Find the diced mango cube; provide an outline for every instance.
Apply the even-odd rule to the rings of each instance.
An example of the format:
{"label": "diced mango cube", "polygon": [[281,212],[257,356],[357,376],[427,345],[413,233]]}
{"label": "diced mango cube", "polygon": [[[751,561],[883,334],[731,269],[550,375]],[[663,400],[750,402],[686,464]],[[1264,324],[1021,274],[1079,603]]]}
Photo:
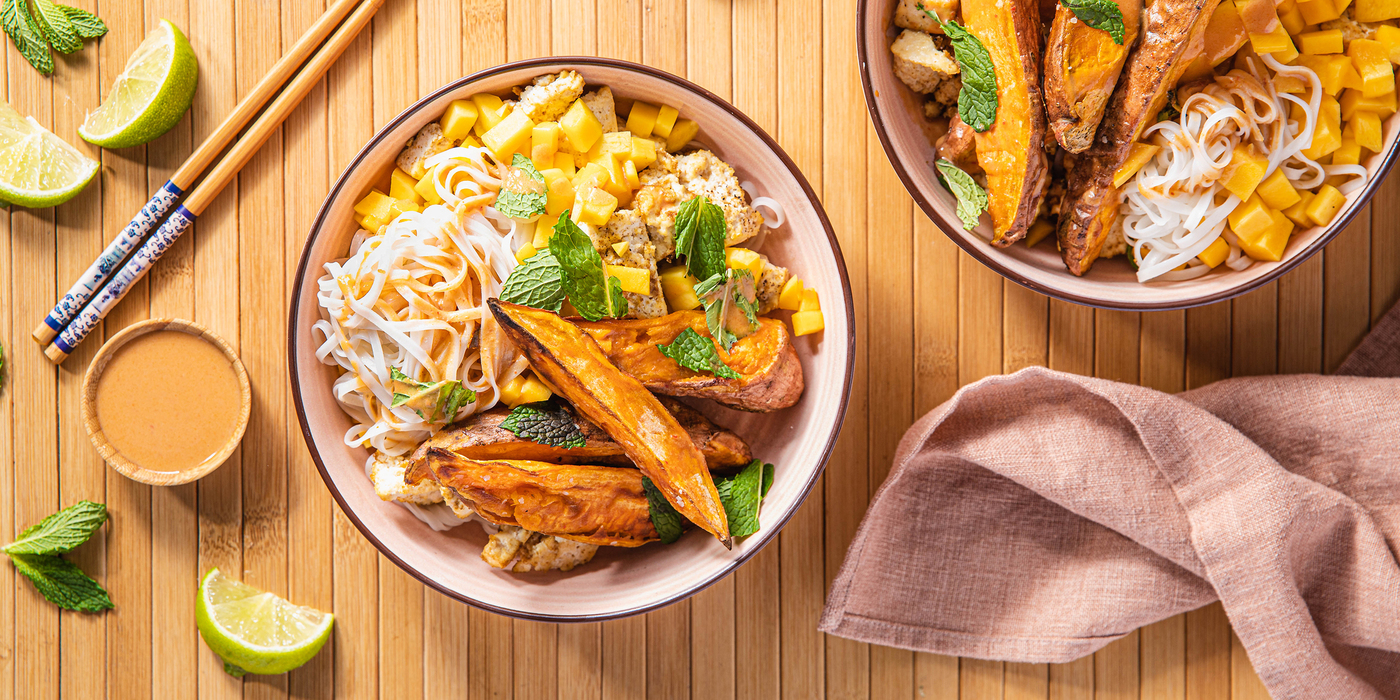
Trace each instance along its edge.
{"label": "diced mango cube", "polygon": [[566,174],[554,167],[540,171],[546,182],[546,214],[555,215],[571,209],[575,199],[575,192],[572,183]]}
{"label": "diced mango cube", "polygon": [[482,136],[497,124],[505,116],[506,106],[498,96],[487,93],[480,93],[472,96],[469,100],[477,107],[478,117],[472,129],[477,136]]}
{"label": "diced mango cube", "polygon": [[1277,24],[1272,32],[1265,34],[1253,33],[1249,35],[1251,45],[1256,53],[1261,55],[1274,54],[1276,59],[1282,62],[1290,61],[1298,55],[1290,36],[1282,24]]}
{"label": "diced mango cube", "polygon": [[801,279],[791,275],[784,285],[779,294],[776,306],[780,309],[792,311],[800,311],[804,293],[804,285]]}
{"label": "diced mango cube", "polygon": [[470,100],[465,99],[461,100],[455,100],[449,104],[440,121],[444,136],[452,141],[460,141],[469,136],[478,118],[479,113],[477,105]]}
{"label": "diced mango cube", "polygon": [[391,221],[395,220],[403,213],[408,211],[421,212],[422,208],[417,204],[411,200],[405,199],[394,199],[389,209],[389,216],[387,221]]}
{"label": "diced mango cube", "polygon": [[1313,25],[1336,19],[1341,16],[1341,12],[1331,0],[1309,0],[1297,2],[1298,8],[1307,23]]}
{"label": "diced mango cube", "polygon": [[633,138],[630,132],[624,131],[603,134],[601,153],[616,160],[624,160],[630,158],[633,150]]}
{"label": "diced mango cube", "polygon": [[660,272],[660,283],[669,309],[673,311],[689,310],[699,307],[701,302],[695,292],[694,287],[699,281],[688,274],[686,266],[678,265]]}
{"label": "diced mango cube", "polygon": [[1256,237],[1273,222],[1267,208],[1258,196],[1253,196],[1246,201],[1237,206],[1227,217],[1230,228],[1237,237]]}
{"label": "diced mango cube", "polygon": [[758,280],[761,276],[763,268],[763,261],[757,252],[744,248],[726,248],[726,264],[728,268],[748,270],[754,279]]}
{"label": "diced mango cube", "polygon": [[672,107],[663,104],[659,107],[657,118],[652,133],[657,136],[664,138],[668,138],[677,121],[679,111]]}
{"label": "diced mango cube", "polygon": [[815,289],[807,288],[803,290],[803,296],[799,311],[818,311],[821,309],[819,295]]}
{"label": "diced mango cube", "polygon": [[1310,227],[1314,225],[1306,212],[1307,207],[1316,196],[1310,191],[1304,190],[1298,192],[1300,198],[1299,202],[1283,211],[1283,214],[1298,226],[1303,227]]}
{"label": "diced mango cube", "polygon": [[427,205],[442,204],[444,200],[438,194],[434,178],[434,171],[429,171],[414,187],[415,191],[419,194]]}
{"label": "diced mango cube", "polygon": [[1394,67],[1390,60],[1390,53],[1387,46],[1378,41],[1357,38],[1351,41],[1347,48],[1347,54],[1352,60],[1361,79],[1361,88],[1364,97],[1374,97],[1395,92]]}
{"label": "diced mango cube", "polygon": [[496,157],[504,162],[509,162],[511,155],[524,147],[530,140],[535,126],[523,110],[513,112],[501,120],[492,128],[482,136],[483,145],[493,153]]}
{"label": "diced mango cube", "polygon": [[562,130],[557,122],[546,122],[534,125],[531,134],[531,146],[530,157],[536,168],[542,170],[553,166]]}
{"label": "diced mango cube", "polygon": [[1266,205],[1273,209],[1284,210],[1300,201],[1297,191],[1288,180],[1282,169],[1277,169],[1273,174],[1263,180],[1258,186],[1255,191]]}
{"label": "diced mango cube", "polygon": [[1257,260],[1275,262],[1280,261],[1295,224],[1280,212],[1271,210],[1269,212],[1271,223],[1255,235],[1237,235],[1237,239],[1242,251],[1251,258]]}
{"label": "diced mango cube", "polygon": [[1195,58],[1182,73],[1178,80],[1178,84],[1185,84],[1206,78],[1213,78],[1214,74],[1214,70],[1206,56],[1203,53]]}
{"label": "diced mango cube", "polygon": [[1325,184],[1317,190],[1316,195],[1308,205],[1306,211],[1307,216],[1315,225],[1327,227],[1345,202],[1345,198],[1336,187],[1329,184]]}
{"label": "diced mango cube", "polygon": [[525,380],[520,390],[519,397],[519,403],[523,404],[543,402],[549,399],[553,392],[537,376],[530,374]]}
{"label": "diced mango cube", "polygon": [[643,170],[656,161],[656,144],[653,140],[634,136],[632,140],[631,160],[635,161],[638,171]]}
{"label": "diced mango cube", "polygon": [[355,205],[354,211],[362,216],[372,216],[380,220],[388,220],[390,211],[395,199],[375,189],[373,189]]}
{"label": "diced mango cube", "polygon": [[590,187],[577,191],[573,211],[573,218],[579,222],[599,226],[605,225],[618,205],[617,197],[597,187]]}
{"label": "diced mango cube", "polygon": [[382,220],[372,216],[364,216],[358,219],[359,225],[364,229],[372,233],[377,233],[384,224]]}
{"label": "diced mango cube", "polygon": [[642,137],[649,137],[653,132],[659,112],[659,107],[643,102],[637,101],[633,105],[626,122],[627,131]]}
{"label": "diced mango cube", "polygon": [[1353,139],[1342,138],[1341,143],[1337,150],[1332,153],[1332,165],[1354,165],[1359,164],[1361,155],[1361,149]]}
{"label": "diced mango cube", "polygon": [[1392,63],[1400,64],[1400,28],[1389,24],[1382,24],[1376,27],[1375,39],[1386,47],[1388,51],[1389,59]]}
{"label": "diced mango cube", "polygon": [[1276,9],[1281,23],[1291,34],[1296,36],[1304,31],[1308,24],[1296,4],[1290,0],[1283,5],[1278,6]]}
{"label": "diced mango cube", "polygon": [[1281,93],[1300,94],[1306,93],[1309,88],[1309,84],[1300,77],[1289,75],[1278,74],[1274,76],[1274,85],[1276,90]]}
{"label": "diced mango cube", "polygon": [[1127,158],[1115,173],[1113,182],[1115,187],[1121,187],[1129,180],[1149,161],[1161,150],[1159,145],[1140,142],[1134,142],[1131,147]]}
{"label": "diced mango cube", "polygon": [[676,153],[683,148],[698,134],[699,126],[696,122],[688,119],[679,119],[667,137],[666,147],[668,152]]}
{"label": "diced mango cube", "polygon": [[1197,256],[1200,260],[1210,267],[1214,268],[1220,265],[1228,256],[1230,248],[1223,238],[1216,238],[1208,247]]}
{"label": "diced mango cube", "polygon": [[1324,108],[1319,116],[1317,127],[1314,131],[1312,145],[1302,151],[1303,155],[1313,160],[1317,160],[1332,153],[1341,145],[1340,128],[1328,110]]}
{"label": "diced mango cube", "polygon": [[[1316,73],[1323,91],[1330,95],[1337,95],[1343,90],[1342,64],[1331,61],[1335,56],[1319,56],[1303,54],[1295,59],[1295,64],[1306,67]],[[1347,58],[1343,56],[1339,58]]]}
{"label": "diced mango cube", "polygon": [[626,241],[622,241],[611,245],[612,249],[620,256],[626,256],[630,250],[630,244]]}
{"label": "diced mango cube", "polygon": [[1247,200],[1264,177],[1264,172],[1268,165],[1267,157],[1255,151],[1252,146],[1242,143],[1235,146],[1222,184],[1226,190],[1243,200]]}
{"label": "diced mango cube", "polygon": [[526,380],[523,374],[513,378],[500,387],[500,397],[501,402],[512,408],[522,403],[520,396]]}
{"label": "diced mango cube", "polygon": [[558,219],[558,215],[553,215],[545,214],[536,220],[533,238],[531,244],[538,250],[543,250],[547,249],[549,240],[554,234],[554,227],[557,223]]}
{"label": "diced mango cube", "polygon": [[625,180],[628,187],[635,190],[641,187],[638,170],[634,161],[628,159],[623,163]]}
{"label": "diced mango cube", "polygon": [[1370,111],[1381,117],[1387,116],[1396,112],[1397,101],[1395,93],[1390,93],[1376,97],[1366,97],[1358,90],[1348,90],[1343,93],[1340,102],[1340,115],[1342,119],[1350,120],[1359,111]]}
{"label": "diced mango cube", "polygon": [[1051,235],[1055,231],[1055,226],[1045,219],[1041,218],[1033,222],[1027,233],[1025,240],[1026,247],[1033,247]]}
{"label": "diced mango cube", "polygon": [[396,199],[408,200],[417,203],[422,203],[425,198],[415,190],[418,183],[411,175],[399,168],[395,168],[391,175],[390,196]]}
{"label": "diced mango cube", "polygon": [[602,126],[597,118],[581,99],[575,101],[568,109],[559,122],[562,129],[574,150],[580,153],[587,153],[603,134]]}
{"label": "diced mango cube", "polygon": [[1379,116],[1373,112],[1361,111],[1354,114],[1348,123],[1352,130],[1352,136],[1360,147],[1373,152],[1379,152],[1383,150],[1383,132]]}
{"label": "diced mango cube", "polygon": [[574,159],[572,155],[565,153],[555,153],[553,160],[553,168],[559,169],[568,177],[572,178],[577,172]]}
{"label": "diced mango cube", "polygon": [[[1247,39],[1248,34],[1233,0],[1221,0],[1209,20],[1204,35],[1204,49],[1198,60],[1208,68],[1218,65],[1234,54]],[[1189,82],[1184,73],[1180,82]]]}
{"label": "diced mango cube", "polygon": [[1378,22],[1389,19],[1400,17],[1400,0],[1357,0],[1353,13],[1353,19],[1359,22]]}
{"label": "diced mango cube", "polygon": [[1312,55],[1339,54],[1344,51],[1343,37],[1340,29],[1324,30],[1304,33],[1298,36],[1297,47],[1300,53]]}
{"label": "diced mango cube", "polygon": [[538,250],[532,243],[521,246],[515,253],[515,256],[518,262],[523,264],[524,261],[537,254]]}
{"label": "diced mango cube", "polygon": [[824,321],[820,311],[800,311],[792,314],[791,321],[794,335],[798,336],[808,335],[824,330]]}
{"label": "diced mango cube", "polygon": [[1274,0],[1233,0],[1245,31],[1250,33],[1267,34],[1273,31],[1278,25],[1278,19]]}
{"label": "diced mango cube", "polygon": [[572,179],[572,184],[575,191],[580,191],[588,187],[601,187],[609,182],[609,176],[607,170],[597,163],[588,163],[578,170]]}
{"label": "diced mango cube", "polygon": [[605,275],[619,279],[622,290],[631,293],[649,295],[651,291],[650,280],[650,271],[646,269],[604,264]]}

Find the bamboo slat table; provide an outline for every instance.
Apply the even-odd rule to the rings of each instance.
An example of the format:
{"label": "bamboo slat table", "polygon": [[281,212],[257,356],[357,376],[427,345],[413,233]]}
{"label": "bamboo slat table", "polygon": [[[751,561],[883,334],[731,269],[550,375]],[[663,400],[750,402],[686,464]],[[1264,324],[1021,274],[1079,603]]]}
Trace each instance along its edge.
{"label": "bamboo slat table", "polygon": [[[89,342],[56,370],[27,336],[56,298],[201,139],[322,11],[324,0],[75,0],[105,18],[112,32],[41,78],[6,41],[4,98],[103,162],[101,179],[61,208],[0,215],[0,335],[7,361],[0,405],[0,530],[7,535],[82,497],[108,503],[114,517],[101,535],[73,556],[110,590],[117,609],[103,615],[59,613],[8,566],[0,566],[0,700],[66,698],[687,698],[1265,698],[1218,604],[1146,628],[1077,663],[1055,666],[962,660],[858,644],[815,632],[824,592],[906,426],[967,382],[1034,364],[1178,391],[1233,375],[1324,371],[1335,366],[1400,293],[1400,181],[1394,179],[1328,249],[1276,283],[1235,301],[1183,312],[1142,314],[1098,311],[1053,301],[1004,281],[958,250],[911,204],[874,137],[861,96],[851,0],[390,0],[366,33],[223,196],[106,321],[105,336],[146,317],[179,316],[203,323],[238,346],[255,388],[254,412],[243,447],[226,466],[198,483],[166,489],[141,486],[105,468],[91,446],[78,418],[82,374],[100,342]],[[303,446],[288,387],[285,351],[286,297],[305,234],[328,186],[374,130],[415,99],[452,79],[504,61],[549,55],[597,54],[640,61],[688,77],[729,99],[776,136],[822,194],[848,262],[857,312],[858,353],[850,416],[823,482],[774,544],[728,579],[690,600],[647,616],[598,624],[561,626],[508,620],[443,599],[380,557],[335,507]],[[212,565],[338,617],[334,642],[309,665],[286,676],[235,681],[197,637],[193,614],[196,579]],[[184,28],[201,59],[200,85],[192,112],[173,132],[148,146],[102,153],[75,137],[86,111],[95,106],[143,35],[162,16]]]}

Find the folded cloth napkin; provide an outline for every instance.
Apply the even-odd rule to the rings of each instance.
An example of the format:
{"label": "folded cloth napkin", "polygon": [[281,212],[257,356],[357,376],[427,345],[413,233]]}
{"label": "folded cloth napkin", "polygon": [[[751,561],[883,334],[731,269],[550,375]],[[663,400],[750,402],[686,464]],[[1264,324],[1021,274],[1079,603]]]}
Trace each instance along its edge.
{"label": "folded cloth napkin", "polygon": [[1340,376],[1280,376],[1233,379],[1174,396],[1130,385],[1033,368],[972,384],[912,426],[900,443],[891,474],[874,498],[832,587],[819,628],[860,641],[944,654],[1027,662],[1066,662],[1089,654],[1139,627],[1220,600],[1260,677],[1275,698],[1400,698],[1400,389],[1400,316],[1397,306],[1339,370]]}

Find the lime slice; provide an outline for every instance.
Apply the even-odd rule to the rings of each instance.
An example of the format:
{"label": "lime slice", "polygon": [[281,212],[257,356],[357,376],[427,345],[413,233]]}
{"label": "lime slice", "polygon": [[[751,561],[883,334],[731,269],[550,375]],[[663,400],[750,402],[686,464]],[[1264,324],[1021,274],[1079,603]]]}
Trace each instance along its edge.
{"label": "lime slice", "polygon": [[169,131],[190,107],[197,84],[198,66],[196,57],[185,35],[167,20],[162,19],[159,25],[149,33],[129,59],[103,103],[89,115],[78,130],[80,136],[88,142],[107,148],[121,148],[147,143]]}
{"label": "lime slice", "polygon": [[86,186],[99,170],[99,164],[43,127],[31,117],[23,117],[7,103],[0,102],[0,199],[23,206],[37,208],[53,206],[71,199]]}
{"label": "lime slice", "polygon": [[330,637],[333,621],[333,615],[307,607],[295,605],[271,593],[264,592],[223,575],[218,569],[210,569],[200,585],[196,613],[198,630],[208,646],[224,660],[226,671],[232,675],[285,673],[306,663],[316,654]]}

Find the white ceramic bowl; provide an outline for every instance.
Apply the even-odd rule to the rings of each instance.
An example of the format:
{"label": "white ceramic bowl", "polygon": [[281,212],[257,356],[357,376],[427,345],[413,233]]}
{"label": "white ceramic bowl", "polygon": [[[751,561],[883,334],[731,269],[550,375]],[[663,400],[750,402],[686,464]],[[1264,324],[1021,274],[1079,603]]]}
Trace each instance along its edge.
{"label": "white ceramic bowl", "polygon": [[[447,85],[406,110],[375,135],[333,186],[313,225],[302,256],[292,298],[289,333],[290,374],[304,438],[328,487],[346,514],[380,551],[415,577],[447,595],[482,608],[517,617],[556,621],[598,620],[640,613],[683,599],[725,576],[769,542],[798,508],[822,472],[841,425],[849,396],[854,354],[852,305],[844,263],[834,233],[812,189],[786,154],[759,127],[729,104],[686,80],[634,63],[598,58],[551,58],[517,62],[489,69]],[[741,178],[782,203],[789,221],[767,237],[762,250],[820,292],[826,325],[822,333],[795,339],[806,379],[806,393],[795,407],[768,414],[741,413],[705,401],[694,404],[718,423],[735,431],[751,444],[756,456],[776,465],[775,482],[761,509],[761,531],[737,543],[731,552],[696,530],[669,546],[655,544],[633,550],[603,547],[593,562],[569,572],[514,574],[489,568],[478,556],[487,536],[472,522],[446,532],[435,532],[401,506],[379,500],[365,474],[366,449],[346,447],[342,438],[351,425],[329,391],[338,370],[317,361],[311,325],[320,316],[314,293],[325,262],[346,256],[353,232],[352,207],[372,186],[384,187],[396,157],[406,141],[424,125],[438,118],[450,101],[485,91],[502,95],[535,77],[565,69],[579,70],[589,85],[607,85],[615,92],[622,115],[633,98],[668,104],[702,125],[698,140],[735,167]]]}
{"label": "white ceramic bowl", "polygon": [[1138,283],[1126,257],[1099,260],[1083,278],[1068,273],[1053,243],[1044,242],[1032,249],[1020,243],[1001,250],[990,245],[991,230],[984,222],[976,231],[965,231],[955,215],[956,199],[937,182],[933,165],[937,158],[927,120],[922,115],[922,99],[893,75],[889,47],[900,30],[893,23],[893,12],[898,0],[861,0],[858,7],[858,53],[867,106],[882,145],[909,193],[946,235],[972,256],[1010,280],[1047,295],[1072,302],[1099,307],[1145,311],[1192,307],[1232,298],[1270,282],[1316,253],[1340,232],[1372,196],[1396,159],[1397,115],[1385,120],[1385,149],[1364,163],[1371,172],[1366,186],[1350,194],[1345,205],[1329,226],[1295,230],[1280,262],[1257,262],[1242,272],[1218,268],[1202,278],[1187,281]]}

